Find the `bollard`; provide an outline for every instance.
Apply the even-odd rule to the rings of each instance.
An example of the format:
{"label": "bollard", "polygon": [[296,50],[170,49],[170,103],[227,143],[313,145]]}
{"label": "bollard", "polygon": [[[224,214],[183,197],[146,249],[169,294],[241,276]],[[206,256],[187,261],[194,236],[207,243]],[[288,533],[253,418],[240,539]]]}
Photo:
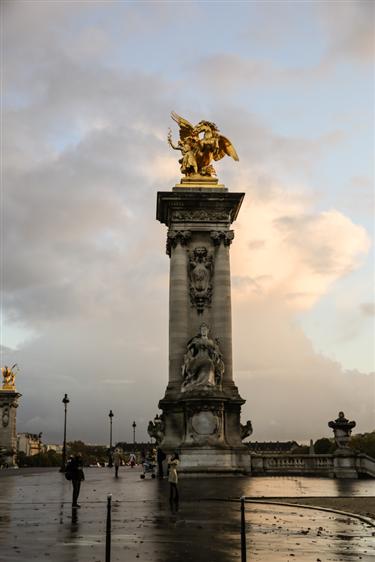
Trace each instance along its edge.
{"label": "bollard", "polygon": [[241,562],[247,562],[246,543],[246,531],[245,524],[246,526],[245,515],[245,498],[243,495],[240,499],[241,505]]}
{"label": "bollard", "polygon": [[112,494],[107,495],[107,511],[106,532],[106,543],[105,558],[105,562],[111,562],[111,506]]}

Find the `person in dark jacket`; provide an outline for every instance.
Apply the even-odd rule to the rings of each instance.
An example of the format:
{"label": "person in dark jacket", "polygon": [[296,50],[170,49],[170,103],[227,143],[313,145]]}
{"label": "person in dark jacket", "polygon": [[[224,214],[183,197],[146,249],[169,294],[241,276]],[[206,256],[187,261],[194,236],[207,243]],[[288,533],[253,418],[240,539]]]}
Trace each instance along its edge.
{"label": "person in dark jacket", "polygon": [[158,478],[163,479],[164,475],[163,465],[163,461],[166,459],[166,455],[159,446],[157,449],[157,454],[158,474]]}
{"label": "person in dark jacket", "polygon": [[84,479],[84,473],[82,467],[83,465],[81,456],[78,452],[78,454],[70,458],[67,464],[66,473],[70,478],[73,487],[72,508],[80,508],[80,505],[77,503],[80,491],[81,483]]}

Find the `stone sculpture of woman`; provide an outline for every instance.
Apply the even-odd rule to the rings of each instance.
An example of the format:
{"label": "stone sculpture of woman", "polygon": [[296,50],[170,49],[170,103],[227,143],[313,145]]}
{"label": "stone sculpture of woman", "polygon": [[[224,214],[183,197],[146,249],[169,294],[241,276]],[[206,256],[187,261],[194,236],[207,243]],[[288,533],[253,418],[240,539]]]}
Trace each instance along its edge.
{"label": "stone sculpture of woman", "polygon": [[203,323],[200,328],[200,333],[191,339],[187,345],[187,351],[184,357],[184,362],[182,368],[183,383],[181,388],[182,392],[196,388],[203,388],[212,389],[220,385],[224,371],[224,365],[221,353],[218,345],[218,341],[208,337],[209,329],[207,325]]}

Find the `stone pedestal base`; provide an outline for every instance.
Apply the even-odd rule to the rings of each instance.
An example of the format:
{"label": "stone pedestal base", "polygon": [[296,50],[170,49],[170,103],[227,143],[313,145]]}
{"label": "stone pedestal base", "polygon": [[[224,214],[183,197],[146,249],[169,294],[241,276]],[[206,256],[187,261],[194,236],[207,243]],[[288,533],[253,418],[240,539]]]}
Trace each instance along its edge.
{"label": "stone pedestal base", "polygon": [[347,448],[340,449],[334,453],[334,460],[333,475],[335,478],[342,479],[346,478],[353,479],[358,479],[358,474],[356,466],[356,455],[352,449]]}
{"label": "stone pedestal base", "polygon": [[249,452],[244,447],[227,449],[207,448],[202,447],[200,448],[187,447],[183,446],[179,449],[181,453],[179,471],[185,475],[198,475],[221,476],[225,475],[228,476],[242,474],[249,474],[251,469]]}
{"label": "stone pedestal base", "polygon": [[163,411],[163,416],[165,420],[165,433],[163,441],[160,445],[163,451],[169,454],[177,450],[181,456],[180,471],[185,473],[234,474],[250,472],[250,461],[247,448],[243,445],[240,436],[240,417],[241,405],[245,402],[240,397],[235,386],[232,391],[235,396],[230,397],[223,391],[197,391],[182,393],[172,399],[165,398],[159,402],[159,406]]}

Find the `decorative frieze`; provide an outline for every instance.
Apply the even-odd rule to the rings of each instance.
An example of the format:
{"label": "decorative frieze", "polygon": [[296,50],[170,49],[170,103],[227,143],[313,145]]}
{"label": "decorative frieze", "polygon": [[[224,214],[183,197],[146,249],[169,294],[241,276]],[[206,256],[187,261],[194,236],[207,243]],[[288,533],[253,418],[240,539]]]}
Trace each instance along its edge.
{"label": "decorative frieze", "polygon": [[183,210],[177,210],[173,211],[171,217],[173,221],[200,222],[204,221],[205,222],[230,221],[231,217],[230,215],[230,211],[210,209],[185,209]]}
{"label": "decorative frieze", "polygon": [[222,242],[225,246],[229,246],[232,242],[234,238],[234,231],[230,230],[229,231],[225,230],[214,230],[216,231],[211,231],[210,235],[212,240],[213,240],[214,245],[219,246]]}

